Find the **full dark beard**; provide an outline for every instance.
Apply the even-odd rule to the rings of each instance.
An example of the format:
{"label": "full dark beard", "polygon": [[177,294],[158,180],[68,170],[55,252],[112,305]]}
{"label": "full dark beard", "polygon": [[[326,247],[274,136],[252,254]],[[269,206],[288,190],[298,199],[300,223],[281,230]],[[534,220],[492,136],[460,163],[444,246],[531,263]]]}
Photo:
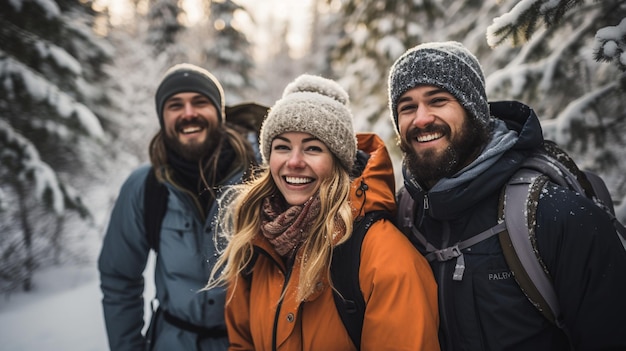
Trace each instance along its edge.
{"label": "full dark beard", "polygon": [[208,154],[212,152],[219,143],[221,136],[217,129],[219,125],[212,124],[200,119],[195,119],[188,122],[184,122],[176,126],[176,130],[180,130],[186,124],[191,124],[191,123],[203,125],[208,130],[207,137],[202,143],[197,143],[195,142],[184,144],[180,142],[176,135],[170,135],[170,133],[165,133],[165,143],[176,153],[188,161],[198,161],[204,158]]}
{"label": "full dark beard", "polygon": [[460,134],[451,140],[449,146],[443,151],[438,153],[434,150],[427,150],[421,153],[415,153],[410,144],[409,145],[403,137],[400,147],[404,154],[405,160],[405,164],[408,170],[422,186],[430,188],[438,181],[443,178],[448,178],[454,175],[473,160],[488,140],[488,132],[483,128],[481,128],[473,118],[467,118],[462,126]]}

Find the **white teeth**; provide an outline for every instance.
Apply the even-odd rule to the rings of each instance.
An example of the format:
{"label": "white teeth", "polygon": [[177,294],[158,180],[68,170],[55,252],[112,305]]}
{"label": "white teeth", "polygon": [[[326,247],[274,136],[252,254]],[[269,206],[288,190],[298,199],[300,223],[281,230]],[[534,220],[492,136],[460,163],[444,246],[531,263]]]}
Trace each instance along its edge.
{"label": "white teeth", "polygon": [[313,181],[314,180],[310,178],[292,177],[285,177],[285,179],[287,183],[296,184],[304,184],[309,183]]}
{"label": "white teeth", "polygon": [[426,142],[434,140],[439,138],[443,136],[443,134],[439,133],[430,133],[432,134],[427,134],[418,136],[417,139],[418,142]]}
{"label": "white teeth", "polygon": [[185,134],[197,132],[201,130],[201,128],[197,126],[193,126],[191,127],[187,127],[182,129],[181,132]]}

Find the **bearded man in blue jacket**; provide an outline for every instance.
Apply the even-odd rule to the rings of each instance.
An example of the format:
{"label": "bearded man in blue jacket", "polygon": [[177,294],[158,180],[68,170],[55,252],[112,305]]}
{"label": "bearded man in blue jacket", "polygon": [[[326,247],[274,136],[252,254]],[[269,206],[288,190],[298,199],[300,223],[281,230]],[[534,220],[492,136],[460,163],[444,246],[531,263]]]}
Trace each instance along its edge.
{"label": "bearded man in blue jacket", "polygon": [[[122,187],[112,212],[98,262],[100,272],[104,314],[110,348],[114,351],[133,350],[226,350],[228,346],[224,317],[225,290],[221,288],[203,290],[218,255],[216,244],[218,235],[214,221],[218,208],[217,202],[222,187],[242,181],[257,160],[254,149],[245,134],[226,120],[224,93],[221,84],[209,71],[190,64],[178,64],[169,69],[158,86],[155,97],[157,115],[161,128],[151,141],[149,150],[151,165],[145,165],[132,172]],[[147,337],[141,334],[144,323],[143,274],[151,247],[146,231],[145,216],[159,216],[154,213],[145,213],[144,198],[146,179],[152,168],[157,180],[167,188],[167,205],[160,229],[154,276],[158,309],[154,313]]]}

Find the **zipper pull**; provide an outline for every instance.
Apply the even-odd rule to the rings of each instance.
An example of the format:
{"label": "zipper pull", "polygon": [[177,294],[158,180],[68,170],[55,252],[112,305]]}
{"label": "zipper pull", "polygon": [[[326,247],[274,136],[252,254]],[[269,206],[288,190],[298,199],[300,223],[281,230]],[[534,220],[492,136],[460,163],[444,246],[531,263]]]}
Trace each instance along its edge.
{"label": "zipper pull", "polygon": [[428,195],[424,195],[423,204],[423,206],[424,210],[428,210],[429,208],[429,204]]}

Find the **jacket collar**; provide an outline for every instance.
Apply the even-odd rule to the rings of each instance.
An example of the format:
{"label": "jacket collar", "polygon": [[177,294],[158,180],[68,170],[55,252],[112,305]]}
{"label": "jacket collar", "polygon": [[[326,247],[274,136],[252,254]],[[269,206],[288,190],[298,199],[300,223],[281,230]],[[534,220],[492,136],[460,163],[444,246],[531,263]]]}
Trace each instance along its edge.
{"label": "jacket collar", "polygon": [[358,149],[368,157],[360,172],[354,177],[351,187],[350,196],[353,212],[353,217],[356,218],[363,215],[367,212],[379,210],[385,210],[395,214],[396,209],[395,196],[395,180],[391,158],[387,149],[384,143],[380,137],[373,133],[357,133],[357,137]]}
{"label": "jacket collar", "polygon": [[[475,161],[458,174],[458,178],[453,180],[445,179],[437,183],[433,188],[428,191],[422,188],[404,166],[403,169],[404,184],[410,195],[415,199],[418,206],[423,206],[423,199],[428,198],[430,216],[442,220],[448,220],[456,217],[473,206],[482,199],[501,188],[510,177],[519,167],[529,151],[541,145],[543,141],[541,126],[538,118],[532,109],[526,105],[513,101],[489,102],[491,114],[495,117],[494,126],[495,130],[489,143]],[[509,134],[514,133],[514,139],[505,141]]]}

